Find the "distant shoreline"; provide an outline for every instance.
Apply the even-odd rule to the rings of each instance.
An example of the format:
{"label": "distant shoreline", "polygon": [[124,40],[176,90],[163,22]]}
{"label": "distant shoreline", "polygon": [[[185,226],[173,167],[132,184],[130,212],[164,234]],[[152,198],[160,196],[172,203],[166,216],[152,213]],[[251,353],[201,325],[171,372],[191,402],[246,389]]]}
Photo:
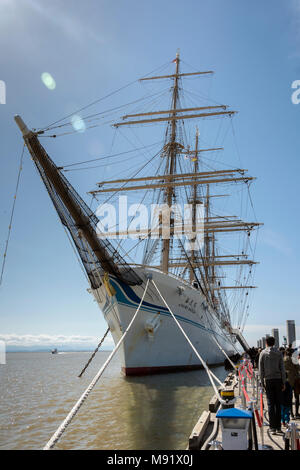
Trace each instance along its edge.
{"label": "distant shoreline", "polygon": [[[31,353],[36,352],[51,353],[52,349],[54,349],[55,348],[43,349],[11,349],[7,348],[5,353]],[[63,353],[74,352],[79,352],[77,353],[86,352],[92,352],[95,350],[93,349],[86,349],[82,350],[74,349],[58,349],[58,353],[65,352]],[[100,349],[102,350],[97,352],[109,352],[113,350],[111,349]]]}

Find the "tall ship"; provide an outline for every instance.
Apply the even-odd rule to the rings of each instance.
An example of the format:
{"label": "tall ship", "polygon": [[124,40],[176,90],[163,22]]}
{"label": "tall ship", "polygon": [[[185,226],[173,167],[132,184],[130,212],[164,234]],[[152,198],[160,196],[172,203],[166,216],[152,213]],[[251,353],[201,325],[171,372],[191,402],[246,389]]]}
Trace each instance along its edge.
{"label": "tall ship", "polygon": [[[160,108],[159,93],[154,90],[138,103],[148,107],[137,112],[136,101],[131,101],[127,106],[134,111],[119,116],[125,105],[116,108],[119,118],[108,124],[116,132],[135,129],[141,131],[139,148],[135,146],[133,174],[128,175],[126,162],[130,159],[130,149],[105,158],[115,158],[122,170],[121,177],[101,181],[88,193],[99,206],[96,211],[78,194],[65,175],[67,166],[57,166],[40,143],[40,137],[71,124],[69,119],[59,125],[30,131],[20,116],[15,117],[27,147],[60,219],[68,234],[89,282],[89,291],[101,309],[115,343],[119,341],[139,307],[139,312],[120,348],[121,367],[125,375],[141,375],[199,368],[199,359],[174,320],[174,316],[204,361],[210,366],[224,363],[224,353],[230,357],[236,353],[238,341],[246,350],[247,344],[242,333],[249,311],[249,295],[254,286],[250,283],[256,262],[253,258],[252,234],[260,225],[255,218],[249,221],[227,213],[232,187],[235,195],[246,194],[252,204],[249,188],[253,179],[244,168],[223,165],[219,160],[224,147],[205,146],[198,124],[203,121],[211,127],[221,119],[232,120],[235,112],[224,105],[216,103],[195,103],[197,95],[193,95],[193,104],[185,104],[187,94],[183,84],[185,80],[201,78],[213,72],[182,72],[182,62],[178,52],[171,65],[171,73],[140,78],[141,83],[169,83],[165,94],[170,105]],[[108,116],[103,111],[82,118],[76,123],[88,122]],[[155,134],[159,139],[154,152],[151,144],[145,145]],[[227,206],[227,212],[218,208],[225,199]],[[229,194],[220,193],[219,188],[229,190]],[[205,136],[212,142],[210,131]],[[213,159],[207,160],[207,155],[214,155]],[[240,208],[235,202],[232,208]]]}

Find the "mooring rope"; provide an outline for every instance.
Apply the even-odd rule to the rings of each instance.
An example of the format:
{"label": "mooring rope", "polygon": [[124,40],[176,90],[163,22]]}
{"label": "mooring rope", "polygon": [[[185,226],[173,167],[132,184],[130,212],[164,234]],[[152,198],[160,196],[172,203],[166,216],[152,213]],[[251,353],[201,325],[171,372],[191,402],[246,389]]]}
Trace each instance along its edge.
{"label": "mooring rope", "polygon": [[110,328],[108,327],[104,335],[99,343],[93,353],[84,367],[78,376],[78,378],[82,378],[81,377],[84,373],[91,362],[95,356],[101,346],[107,335],[110,330]]}
{"label": "mooring rope", "polygon": [[2,284],[3,276],[4,272],[7,255],[8,248],[12,225],[15,208],[16,201],[19,185],[23,164],[23,157],[25,148],[25,144],[24,143],[21,155],[19,168],[18,173],[16,186],[13,203],[10,219],[7,238],[3,256],[3,261],[1,270],[0,281],[0,287]]}
{"label": "mooring rope", "polygon": [[232,366],[235,371],[236,367],[236,366],[229,357],[225,351],[220,345],[214,336],[212,336],[214,340],[219,348],[223,353],[226,357]]}
{"label": "mooring rope", "polygon": [[222,382],[218,379],[208,367],[206,363],[201,356],[197,350],[194,346],[182,327],[176,318],[169,306],[160,292],[157,286],[153,280],[152,281],[152,282],[166,306],[171,314],[177,325],[183,334],[196,355],[202,364],[208,375],[209,379],[218,398],[221,403],[226,403],[220,395],[218,390],[213,380],[213,377],[217,383],[218,382],[221,387],[223,387],[223,386]]}
{"label": "mooring rope", "polygon": [[139,311],[144,299],[149,283],[149,278],[147,281],[144,292],[139,305],[134,315],[124,333],[117,344],[114,349],[111,353],[90,384],[81,396],[72,409],[48,442],[44,447],[43,450],[51,450],[58,441],[76,414],[95,386],[105,370],[111,360],[114,356],[117,351],[124,340],[134,321]]}

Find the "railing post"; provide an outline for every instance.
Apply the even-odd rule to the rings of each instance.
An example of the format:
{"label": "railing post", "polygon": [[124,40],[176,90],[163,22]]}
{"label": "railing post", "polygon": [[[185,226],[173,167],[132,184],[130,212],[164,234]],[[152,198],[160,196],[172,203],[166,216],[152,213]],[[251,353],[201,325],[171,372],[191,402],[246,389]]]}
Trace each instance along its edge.
{"label": "railing post", "polygon": [[299,436],[299,431],[296,423],[291,423],[289,424],[290,436],[290,449],[293,450],[298,450],[297,447],[297,440]]}

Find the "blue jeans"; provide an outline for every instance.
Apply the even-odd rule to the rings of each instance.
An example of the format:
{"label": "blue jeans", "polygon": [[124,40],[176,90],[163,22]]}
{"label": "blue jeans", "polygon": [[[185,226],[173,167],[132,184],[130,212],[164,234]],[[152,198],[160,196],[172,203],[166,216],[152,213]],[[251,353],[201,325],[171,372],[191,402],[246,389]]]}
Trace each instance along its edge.
{"label": "blue jeans", "polygon": [[281,419],[282,423],[289,423],[290,421],[290,415],[291,407],[289,406],[281,405]]}
{"label": "blue jeans", "polygon": [[281,379],[267,379],[266,382],[266,391],[268,407],[269,419],[269,425],[271,429],[275,429],[277,430],[281,429],[281,404],[282,388],[283,384]]}

